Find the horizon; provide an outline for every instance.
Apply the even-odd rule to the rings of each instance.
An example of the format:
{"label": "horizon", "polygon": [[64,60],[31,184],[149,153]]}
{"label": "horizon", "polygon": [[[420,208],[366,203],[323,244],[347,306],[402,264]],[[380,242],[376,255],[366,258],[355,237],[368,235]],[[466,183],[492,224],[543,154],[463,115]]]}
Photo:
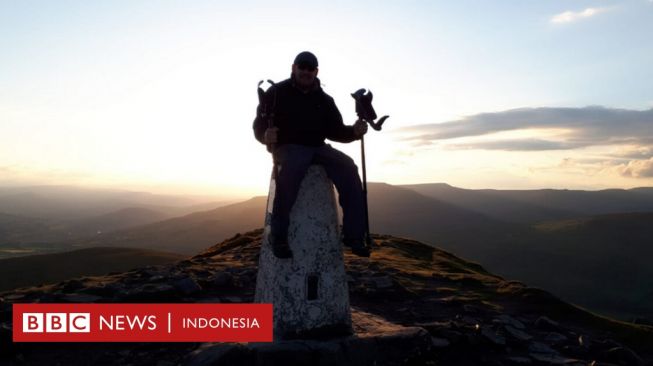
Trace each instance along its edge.
{"label": "horizon", "polygon": [[[237,204],[254,198],[267,197],[268,192],[263,192],[258,194],[254,193],[250,195],[229,195],[222,192],[214,194],[208,193],[200,193],[195,189],[186,190],[182,189],[175,190],[168,187],[161,187],[157,190],[147,190],[147,187],[131,187],[121,185],[115,186],[105,186],[66,184],[35,184],[31,185],[0,185],[0,194],[2,189],[9,189],[50,188],[56,187],[83,190],[90,190],[131,193],[138,193],[167,196],[172,196],[183,197],[195,200],[195,204],[199,204],[220,201],[226,205]],[[521,189],[479,188],[472,188],[456,186],[445,182],[415,183],[405,184],[392,184],[385,182],[370,181],[368,184],[386,184],[399,187],[406,186],[433,185],[445,185],[457,189],[477,191],[486,190],[509,191],[536,191],[543,190],[576,191],[595,192],[611,190],[620,190],[653,189],[653,186],[639,186],[627,188],[614,187],[591,190],[546,187]]]}
{"label": "horizon", "polygon": [[[643,0],[570,3],[562,0],[527,4],[517,1],[457,3],[416,1],[402,4],[337,2],[327,8],[285,1],[273,6],[256,2],[225,4],[198,0],[182,4],[134,2],[91,3],[73,1],[62,4],[42,1],[0,4],[0,50],[5,56],[0,61],[0,186],[61,185],[146,191],[153,193],[236,197],[241,198],[267,194],[271,164],[270,154],[254,138],[251,128],[256,106],[255,84],[262,79],[280,81],[288,77],[292,60],[299,51],[312,50],[319,58],[322,87],[334,98],[347,125],[356,120],[350,93],[364,86],[374,92],[376,112],[391,115],[382,132],[369,131],[365,138],[368,180],[395,185],[444,183],[464,189],[563,189],[582,190],[625,189],[653,186],[653,54],[646,37],[653,32],[653,0]],[[360,167],[360,143],[332,144],[352,157]]]}

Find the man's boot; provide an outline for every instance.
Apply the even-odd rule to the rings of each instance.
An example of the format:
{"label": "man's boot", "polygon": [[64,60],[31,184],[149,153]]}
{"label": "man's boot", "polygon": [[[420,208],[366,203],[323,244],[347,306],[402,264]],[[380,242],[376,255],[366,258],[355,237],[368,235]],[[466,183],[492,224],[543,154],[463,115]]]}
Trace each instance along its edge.
{"label": "man's boot", "polygon": [[365,245],[364,240],[360,239],[346,239],[342,241],[346,247],[350,247],[352,254],[362,257],[370,257],[370,252],[369,248]]}
{"label": "man's boot", "polygon": [[292,258],[292,252],[289,246],[286,235],[275,235],[270,232],[269,238],[272,249],[274,256],[280,259],[285,259]]}

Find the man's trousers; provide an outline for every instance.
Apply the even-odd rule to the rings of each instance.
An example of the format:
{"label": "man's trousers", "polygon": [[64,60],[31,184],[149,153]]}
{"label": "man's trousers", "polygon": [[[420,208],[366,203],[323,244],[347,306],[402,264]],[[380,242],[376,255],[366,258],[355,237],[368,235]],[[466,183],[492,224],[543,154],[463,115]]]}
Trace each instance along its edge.
{"label": "man's trousers", "polygon": [[277,147],[274,153],[275,164],[277,168],[276,186],[271,223],[272,234],[277,237],[286,237],[289,223],[290,212],[295,201],[302,181],[308,169],[311,164],[318,164],[324,167],[328,176],[333,182],[339,194],[339,202],[343,212],[343,236],[345,241],[364,239],[365,229],[364,204],[362,185],[357,166],[350,157],[327,144],[317,147],[294,144],[285,144]]}

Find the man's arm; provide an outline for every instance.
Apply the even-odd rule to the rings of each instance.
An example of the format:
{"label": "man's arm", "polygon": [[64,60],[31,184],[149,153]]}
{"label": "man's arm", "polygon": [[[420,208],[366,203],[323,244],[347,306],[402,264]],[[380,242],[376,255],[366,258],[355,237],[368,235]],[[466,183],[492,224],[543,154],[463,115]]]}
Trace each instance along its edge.
{"label": "man's arm", "polygon": [[255,119],[253,123],[253,128],[254,134],[256,139],[263,144],[265,144],[264,137],[265,132],[268,127],[268,120],[262,116],[264,107],[260,102],[257,107]]}
{"label": "man's arm", "polygon": [[328,99],[327,118],[327,123],[328,127],[327,132],[327,138],[337,142],[348,143],[359,139],[361,137],[357,135],[353,126],[348,126],[344,125],[343,119],[333,99],[329,97]]}

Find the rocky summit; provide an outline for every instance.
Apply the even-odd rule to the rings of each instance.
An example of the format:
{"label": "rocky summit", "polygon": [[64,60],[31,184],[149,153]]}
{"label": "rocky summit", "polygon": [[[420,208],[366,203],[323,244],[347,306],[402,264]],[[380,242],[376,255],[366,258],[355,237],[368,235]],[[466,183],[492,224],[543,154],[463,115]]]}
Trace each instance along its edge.
{"label": "rocky summit", "polygon": [[292,364],[337,365],[653,365],[653,327],[620,322],[593,314],[559,299],[544,291],[491,274],[477,264],[465,261],[447,252],[415,241],[388,236],[374,236],[377,243],[371,258],[360,258],[345,252],[345,260],[355,334],[348,336],[321,336],[267,343],[11,343],[11,303],[161,303],[253,303],[262,230],[237,235],[190,258],[171,264],[145,267],[126,272],[71,279],[55,284],[19,289],[0,293],[0,365],[287,365]]}

